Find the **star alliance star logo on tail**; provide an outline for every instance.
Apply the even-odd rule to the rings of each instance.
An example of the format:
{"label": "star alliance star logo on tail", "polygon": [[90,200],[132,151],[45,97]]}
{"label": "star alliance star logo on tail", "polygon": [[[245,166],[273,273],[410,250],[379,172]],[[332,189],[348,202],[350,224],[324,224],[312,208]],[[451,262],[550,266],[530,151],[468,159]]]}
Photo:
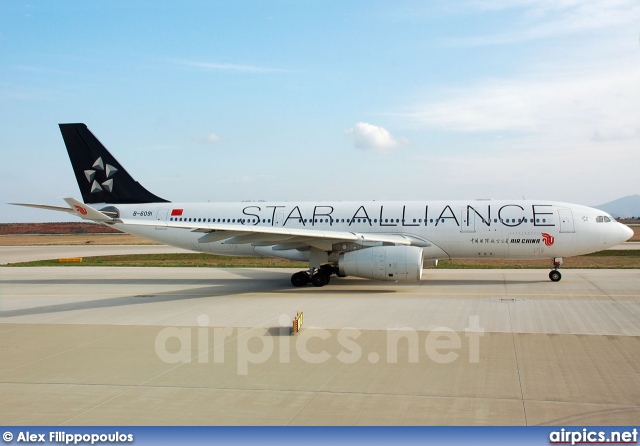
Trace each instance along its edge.
{"label": "star alliance star logo on tail", "polygon": [[[116,167],[103,163],[102,157],[99,157],[92,166],[94,169],[84,170],[85,175],[89,183],[91,183],[91,193],[100,193],[103,189],[109,192],[113,191],[113,177],[118,170]],[[104,172],[102,173],[106,181],[100,182],[95,178],[98,171]]]}
{"label": "star alliance star logo on tail", "polygon": [[555,240],[555,238],[549,234],[547,233],[542,233],[542,239],[545,245],[548,246],[548,247],[553,245]]}

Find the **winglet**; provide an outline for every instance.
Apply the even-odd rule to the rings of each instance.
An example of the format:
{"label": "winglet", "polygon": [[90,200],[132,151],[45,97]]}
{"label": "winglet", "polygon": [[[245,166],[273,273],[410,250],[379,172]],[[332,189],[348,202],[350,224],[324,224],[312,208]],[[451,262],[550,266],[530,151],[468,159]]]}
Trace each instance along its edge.
{"label": "winglet", "polygon": [[104,222],[113,222],[116,220],[80,201],[76,199],[72,198],[63,198],[74,210],[74,214],[85,220],[90,220]]}

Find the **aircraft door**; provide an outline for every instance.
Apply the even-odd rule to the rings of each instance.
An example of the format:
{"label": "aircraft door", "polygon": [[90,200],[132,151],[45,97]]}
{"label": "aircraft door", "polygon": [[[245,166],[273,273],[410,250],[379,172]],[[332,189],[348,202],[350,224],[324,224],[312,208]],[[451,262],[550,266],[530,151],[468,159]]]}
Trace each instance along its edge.
{"label": "aircraft door", "polygon": [[560,233],[573,233],[575,232],[573,219],[572,212],[570,209],[563,208],[559,208],[558,211],[560,223]]}
{"label": "aircraft door", "polygon": [[[168,216],[169,209],[158,209],[157,213],[157,217],[156,220],[159,221],[166,221]],[[156,226],[155,229],[158,230],[165,230],[168,229],[164,226]]]}

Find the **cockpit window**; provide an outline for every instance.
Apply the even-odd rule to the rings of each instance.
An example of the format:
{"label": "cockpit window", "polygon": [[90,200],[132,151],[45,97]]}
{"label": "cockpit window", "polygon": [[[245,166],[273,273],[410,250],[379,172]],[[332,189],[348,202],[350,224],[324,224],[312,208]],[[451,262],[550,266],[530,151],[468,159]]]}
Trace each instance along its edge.
{"label": "cockpit window", "polygon": [[605,216],[604,217],[604,221],[607,222],[611,222],[611,219],[609,217]]}
{"label": "cockpit window", "polygon": [[610,222],[613,220],[607,216],[597,216],[596,218],[596,222],[599,223],[606,222]]}

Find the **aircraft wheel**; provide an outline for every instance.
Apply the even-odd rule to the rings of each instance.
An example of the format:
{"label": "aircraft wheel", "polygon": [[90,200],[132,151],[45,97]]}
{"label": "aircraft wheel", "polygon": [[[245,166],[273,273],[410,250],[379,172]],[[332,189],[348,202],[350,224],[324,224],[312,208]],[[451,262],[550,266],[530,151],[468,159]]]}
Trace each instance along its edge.
{"label": "aircraft wheel", "polygon": [[316,287],[321,287],[329,283],[329,277],[324,273],[320,271],[313,275],[311,279],[312,284]]}
{"label": "aircraft wheel", "polygon": [[291,282],[293,286],[297,287],[301,287],[307,285],[309,282],[309,277],[308,273],[304,271],[301,271],[296,273],[291,276]]}
{"label": "aircraft wheel", "polygon": [[556,282],[560,281],[562,276],[560,272],[556,270],[554,270],[549,273],[549,277],[551,281]]}

